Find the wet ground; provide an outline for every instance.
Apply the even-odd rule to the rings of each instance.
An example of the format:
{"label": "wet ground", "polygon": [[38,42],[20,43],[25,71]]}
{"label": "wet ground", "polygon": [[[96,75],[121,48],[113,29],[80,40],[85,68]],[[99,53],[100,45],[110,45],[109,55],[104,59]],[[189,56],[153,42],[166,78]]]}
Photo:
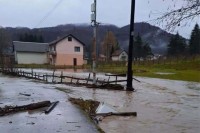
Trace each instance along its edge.
{"label": "wet ground", "polygon": [[58,86],[68,89],[73,90],[69,95],[72,97],[81,97],[87,99],[91,99],[107,103],[115,108],[119,111],[123,112],[136,111],[139,115],[136,117],[106,117],[99,125],[105,132],[110,133],[162,133],[195,133],[200,132],[200,85],[199,83],[168,80],[157,79],[147,78],[137,78],[143,82],[139,83],[134,81],[134,86],[137,90],[135,93],[122,91],[95,90],[91,89],[72,87],[67,87],[60,85]]}
{"label": "wet ground", "polygon": [[[43,131],[52,132],[59,132],[61,127],[61,132],[67,131],[68,132],[79,132],[83,133],[88,132],[95,132],[94,126],[83,117],[79,111],[66,100],[69,97],[88,99],[92,99],[97,101],[104,102],[119,111],[123,112],[136,111],[138,115],[137,117],[106,117],[99,125],[106,133],[142,133],[196,133],[200,132],[200,83],[179,81],[148,78],[141,78],[137,77],[141,82],[132,81],[136,92],[116,91],[88,89],[84,87],[77,87],[62,85],[52,85],[30,82],[30,80],[10,78],[0,78],[0,104],[2,100],[8,103],[15,103],[15,104],[27,101],[26,97],[18,96],[18,92],[13,91],[13,87],[18,90],[22,91],[22,93],[30,92],[35,94],[35,97],[28,99],[30,101],[35,99],[40,100],[47,100],[50,98],[54,101],[58,100],[62,102],[53,111],[48,117],[43,114],[32,114],[33,118],[27,118],[26,116],[30,117],[30,114],[26,113],[22,113],[4,118],[0,118],[0,129],[3,124],[3,129],[7,132],[14,130],[19,130],[20,123],[16,121],[22,121],[22,125],[24,125],[25,131],[29,131],[30,129],[34,129],[39,132],[41,127]],[[87,77],[89,73],[75,73],[76,76]],[[59,90],[63,90],[68,96],[61,92],[53,89],[55,88],[59,88]],[[17,102],[15,98],[8,99],[6,98],[13,95],[17,98]],[[100,78],[104,78],[106,77],[102,74],[96,76]],[[8,122],[14,119],[12,125]],[[31,126],[30,122],[36,123]],[[49,121],[45,125],[44,121]],[[38,119],[34,119],[35,115]],[[74,117],[78,119],[73,120]],[[71,121],[73,123],[66,123]],[[121,83],[124,85],[127,83]],[[45,126],[39,126],[40,124]],[[53,124],[49,124],[53,122]]]}
{"label": "wet ground", "polygon": [[[51,85],[34,82],[30,80],[15,78],[4,77],[0,76],[0,107],[4,107],[6,105],[24,105],[32,103],[46,100],[50,100],[51,102],[56,101],[60,101],[53,111],[46,116],[41,110],[34,111],[30,111],[14,114],[6,116],[0,117],[0,125],[1,133],[54,133],[58,132],[63,133],[93,133],[97,132],[96,128],[93,123],[90,122],[82,112],[73,105],[67,100],[68,96],[64,93],[55,89],[56,88],[51,86]],[[32,94],[30,97],[18,94],[20,93]]]}

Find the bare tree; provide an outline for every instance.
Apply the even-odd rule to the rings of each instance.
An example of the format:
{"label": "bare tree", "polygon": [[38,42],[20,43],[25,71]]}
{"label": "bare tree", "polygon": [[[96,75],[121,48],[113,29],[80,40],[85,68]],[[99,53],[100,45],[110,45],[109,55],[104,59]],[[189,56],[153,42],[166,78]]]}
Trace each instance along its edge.
{"label": "bare tree", "polygon": [[106,61],[109,61],[111,58],[112,53],[117,49],[118,45],[117,39],[116,38],[113,32],[112,31],[108,31],[105,36],[101,46],[101,53],[106,56]]}
{"label": "bare tree", "polygon": [[[178,26],[184,26],[191,22],[195,19],[199,19],[200,11],[200,0],[180,0],[183,2],[181,7],[180,8],[180,3],[177,5],[176,4],[176,2],[181,2],[176,0],[172,0],[173,3],[174,1],[174,6],[172,7],[168,7],[168,8],[167,12],[163,13],[160,17],[156,18],[156,20],[155,22],[160,25],[163,24],[164,24],[166,29],[172,31]],[[178,6],[178,9],[177,7],[175,6]]]}
{"label": "bare tree", "polygon": [[0,29],[0,64],[3,69],[5,64],[5,59],[4,61],[6,53],[8,53],[9,49],[11,45],[11,41],[9,40],[11,40],[7,33],[6,33],[5,29],[1,28]]}

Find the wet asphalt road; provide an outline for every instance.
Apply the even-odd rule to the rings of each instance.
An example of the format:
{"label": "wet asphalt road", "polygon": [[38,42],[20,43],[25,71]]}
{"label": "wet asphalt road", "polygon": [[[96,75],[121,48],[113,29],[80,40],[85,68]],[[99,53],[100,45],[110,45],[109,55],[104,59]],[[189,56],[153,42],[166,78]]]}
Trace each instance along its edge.
{"label": "wet asphalt road", "polygon": [[[84,114],[67,100],[68,96],[64,93],[55,89],[55,88],[50,85],[41,83],[33,82],[30,80],[15,78],[4,77],[0,76],[0,107],[4,107],[6,105],[23,105],[32,103],[46,100],[50,100],[51,102],[56,101],[60,101],[58,105],[55,108],[50,114],[46,115],[40,110],[23,112],[1,117],[0,118],[0,133],[71,133],[69,132],[76,133],[96,133],[97,131],[93,123],[86,118]],[[20,93],[32,94],[30,97],[18,94]]]}

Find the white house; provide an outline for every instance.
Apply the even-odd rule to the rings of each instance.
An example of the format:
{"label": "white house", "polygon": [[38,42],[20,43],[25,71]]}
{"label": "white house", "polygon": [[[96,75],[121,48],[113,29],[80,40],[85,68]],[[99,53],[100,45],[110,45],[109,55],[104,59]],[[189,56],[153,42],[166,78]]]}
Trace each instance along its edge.
{"label": "white house", "polygon": [[128,59],[128,55],[126,51],[124,50],[119,50],[115,51],[112,55],[112,61],[127,61]]}
{"label": "white house", "polygon": [[47,64],[49,60],[48,57],[48,48],[49,44],[47,43],[43,43],[27,42],[13,41],[13,47],[15,58],[15,62],[18,64]]}

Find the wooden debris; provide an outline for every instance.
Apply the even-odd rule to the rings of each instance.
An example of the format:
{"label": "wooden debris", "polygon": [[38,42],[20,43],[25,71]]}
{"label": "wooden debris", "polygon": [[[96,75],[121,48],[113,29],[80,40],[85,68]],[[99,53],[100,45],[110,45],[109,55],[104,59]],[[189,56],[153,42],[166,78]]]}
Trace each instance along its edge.
{"label": "wooden debris", "polygon": [[21,95],[27,96],[31,96],[31,94],[19,93]]}
{"label": "wooden debris", "polygon": [[47,114],[51,112],[59,102],[60,101],[58,101],[51,103],[51,105],[45,110],[45,114]]}
{"label": "wooden debris", "polygon": [[102,116],[104,117],[109,116],[113,116],[111,115],[116,116],[137,116],[137,112],[117,112],[119,113],[114,112],[110,112],[108,113],[100,113],[92,115],[93,116]]}
{"label": "wooden debris", "polygon": [[87,100],[72,98],[70,98],[69,101],[70,101],[74,104],[79,106],[82,110],[89,114],[94,114],[95,113],[98,106],[99,106],[100,102],[91,100]]}
{"label": "wooden debris", "polygon": [[49,101],[41,101],[43,102],[34,103],[26,105],[18,106],[5,106],[4,108],[0,108],[0,116],[2,116],[7,115],[11,113],[15,113],[21,111],[32,110],[40,108],[47,107],[51,105],[51,102]]}
{"label": "wooden debris", "polygon": [[135,81],[140,82],[142,81],[137,80],[139,79],[133,78]]}
{"label": "wooden debris", "polygon": [[87,100],[79,99],[71,98],[68,100],[75,104],[79,106],[81,109],[87,113],[88,113],[89,116],[93,117],[100,116],[105,117],[114,115],[112,116],[137,116],[137,112],[116,112],[100,113],[96,114],[96,110],[100,103],[101,102],[91,100]]}

